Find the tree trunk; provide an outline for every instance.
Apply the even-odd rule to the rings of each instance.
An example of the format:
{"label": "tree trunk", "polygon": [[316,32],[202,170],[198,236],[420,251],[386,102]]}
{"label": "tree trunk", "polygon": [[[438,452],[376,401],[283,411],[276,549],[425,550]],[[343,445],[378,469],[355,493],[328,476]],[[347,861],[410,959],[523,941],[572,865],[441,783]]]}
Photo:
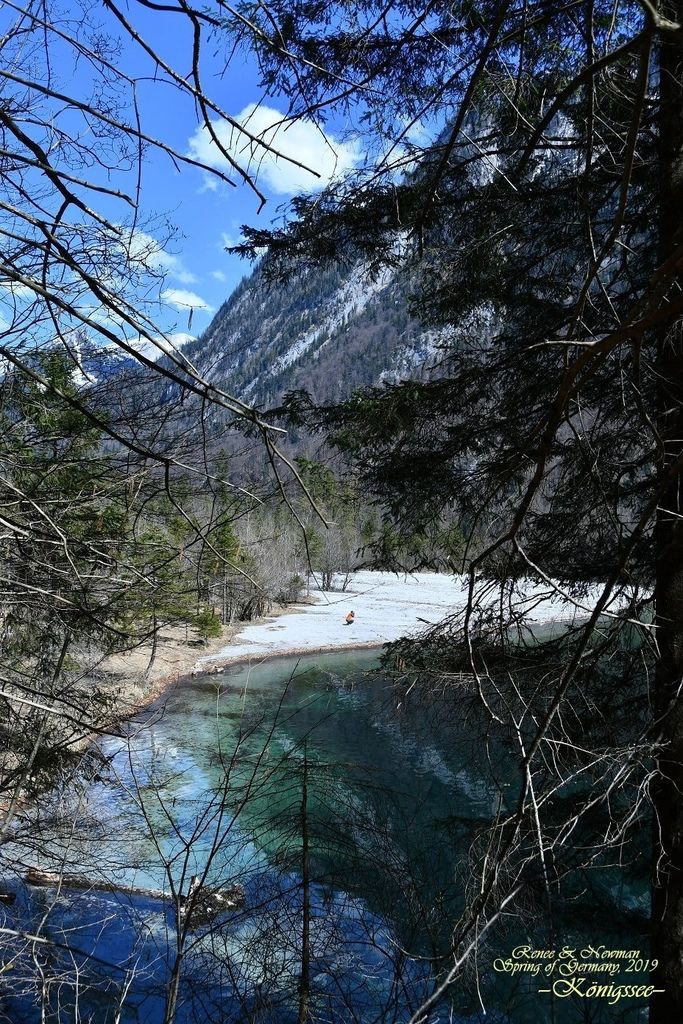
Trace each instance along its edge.
{"label": "tree trunk", "polygon": [[[652,996],[650,1024],[664,1024],[683,1019],[683,698],[680,691],[683,678],[683,502],[681,473],[673,468],[683,453],[683,321],[673,317],[658,338],[658,428],[663,442],[657,468],[667,482],[656,523],[656,619],[659,656],[656,673],[654,705],[659,729],[658,771],[652,790],[654,805],[654,866],[652,912],[652,957],[660,961],[652,979],[658,991]],[[659,264],[669,260],[683,238],[683,84],[681,78],[681,50],[665,42],[659,47],[661,180],[659,237],[660,241]],[[674,21],[683,22],[683,0],[674,0],[660,5],[661,13]],[[679,288],[683,284],[679,270]]]}
{"label": "tree trunk", "polygon": [[183,950],[179,948],[174,962],[167,988],[166,1001],[164,1012],[163,1024],[174,1024],[176,1017],[178,1002],[178,996],[184,956]]}
{"label": "tree trunk", "polygon": [[152,648],[149,661],[144,674],[144,680],[148,679],[156,659],[158,643],[158,628],[157,624],[156,609],[153,613],[152,634]]}
{"label": "tree trunk", "polygon": [[301,815],[302,845],[302,914],[303,918],[302,929],[301,970],[299,988],[298,1024],[305,1024],[309,1019],[310,981],[310,863],[308,817],[308,794],[307,790],[308,778],[307,750],[304,744]]}

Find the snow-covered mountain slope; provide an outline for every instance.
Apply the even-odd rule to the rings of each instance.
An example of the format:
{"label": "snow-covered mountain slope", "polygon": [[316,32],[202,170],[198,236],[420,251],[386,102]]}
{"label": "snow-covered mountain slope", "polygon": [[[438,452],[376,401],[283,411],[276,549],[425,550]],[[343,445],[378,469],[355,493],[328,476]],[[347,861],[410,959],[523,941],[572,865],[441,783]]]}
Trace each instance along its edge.
{"label": "snow-covered mountain slope", "polygon": [[407,284],[389,271],[371,280],[358,262],[350,268],[331,267],[303,273],[285,285],[269,284],[259,268],[239,285],[201,337],[185,346],[184,353],[201,373],[230,392],[258,406],[273,405],[288,391],[306,389],[319,401],[333,401],[348,396],[355,388],[415,375],[435,360],[439,340],[436,331],[427,331],[408,311]]}

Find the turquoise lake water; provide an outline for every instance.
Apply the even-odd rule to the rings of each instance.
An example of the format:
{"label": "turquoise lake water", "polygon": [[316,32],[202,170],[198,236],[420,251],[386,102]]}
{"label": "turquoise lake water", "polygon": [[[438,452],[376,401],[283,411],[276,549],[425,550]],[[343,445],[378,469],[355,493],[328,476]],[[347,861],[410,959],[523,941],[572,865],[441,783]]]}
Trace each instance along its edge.
{"label": "turquoise lake water", "polygon": [[[279,660],[180,683],[164,701],[128,724],[126,739],[109,738],[98,743],[105,761],[95,781],[57,793],[43,808],[43,833],[56,857],[52,867],[126,887],[186,893],[193,875],[214,889],[243,888],[243,906],[178,935],[175,900],[122,892],[23,888],[8,915],[57,944],[39,953],[49,1020],[103,1024],[161,1024],[175,967],[180,979],[175,1019],[180,1023],[295,1024],[302,976],[303,921],[307,920],[311,1020],[334,1022],[408,1022],[448,960],[450,931],[462,910],[472,836],[511,795],[491,783],[475,728],[456,703],[402,704],[370,651]],[[484,945],[478,958],[483,990],[469,971],[433,1020],[522,1024],[553,1019],[529,979],[496,978],[490,967],[508,940]],[[14,1024],[41,1020],[36,998],[9,990],[5,1008]],[[559,1020],[582,1020],[562,1005]],[[616,1021],[623,1018],[604,1014],[590,1019]],[[17,965],[30,976],[31,964]]]}

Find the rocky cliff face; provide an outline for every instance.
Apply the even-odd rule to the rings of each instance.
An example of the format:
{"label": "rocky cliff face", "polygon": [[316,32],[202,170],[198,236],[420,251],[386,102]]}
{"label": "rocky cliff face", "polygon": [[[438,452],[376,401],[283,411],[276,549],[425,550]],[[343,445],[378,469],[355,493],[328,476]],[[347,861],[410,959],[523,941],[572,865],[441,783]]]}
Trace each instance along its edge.
{"label": "rocky cliff face", "polygon": [[355,388],[419,374],[421,368],[434,362],[438,351],[438,333],[426,330],[408,311],[407,283],[391,271],[371,280],[360,262],[348,268],[332,267],[304,273],[286,285],[268,283],[259,267],[238,286],[201,337],[187,344],[183,351],[201,373],[236,396],[260,407],[275,404],[286,392],[304,388],[319,401],[333,401],[348,396]]}

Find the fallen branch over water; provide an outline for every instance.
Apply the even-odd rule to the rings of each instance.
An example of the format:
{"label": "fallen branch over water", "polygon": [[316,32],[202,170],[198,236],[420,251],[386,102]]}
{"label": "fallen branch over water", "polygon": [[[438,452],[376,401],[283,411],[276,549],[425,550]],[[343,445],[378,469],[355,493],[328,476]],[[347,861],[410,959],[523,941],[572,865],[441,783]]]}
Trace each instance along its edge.
{"label": "fallen branch over water", "polygon": [[[244,905],[245,893],[241,885],[234,885],[223,887],[207,887],[199,885],[199,880],[194,877],[187,896],[181,894],[178,898],[178,909],[180,920],[184,921],[189,914],[191,927],[201,926],[225,911],[237,909]],[[26,884],[41,887],[56,887],[89,891],[104,891],[145,897],[160,900],[171,900],[173,895],[163,890],[146,887],[128,886],[75,874],[62,874],[29,867],[25,875]]]}
{"label": "fallen branch over water", "polygon": [[75,874],[64,874],[46,871],[36,868],[29,868],[25,875],[26,884],[42,887],[57,887],[73,889],[118,892],[128,895],[137,895],[157,899],[167,899],[171,898],[169,894],[163,890],[146,887],[126,886],[102,880],[98,880]]}

